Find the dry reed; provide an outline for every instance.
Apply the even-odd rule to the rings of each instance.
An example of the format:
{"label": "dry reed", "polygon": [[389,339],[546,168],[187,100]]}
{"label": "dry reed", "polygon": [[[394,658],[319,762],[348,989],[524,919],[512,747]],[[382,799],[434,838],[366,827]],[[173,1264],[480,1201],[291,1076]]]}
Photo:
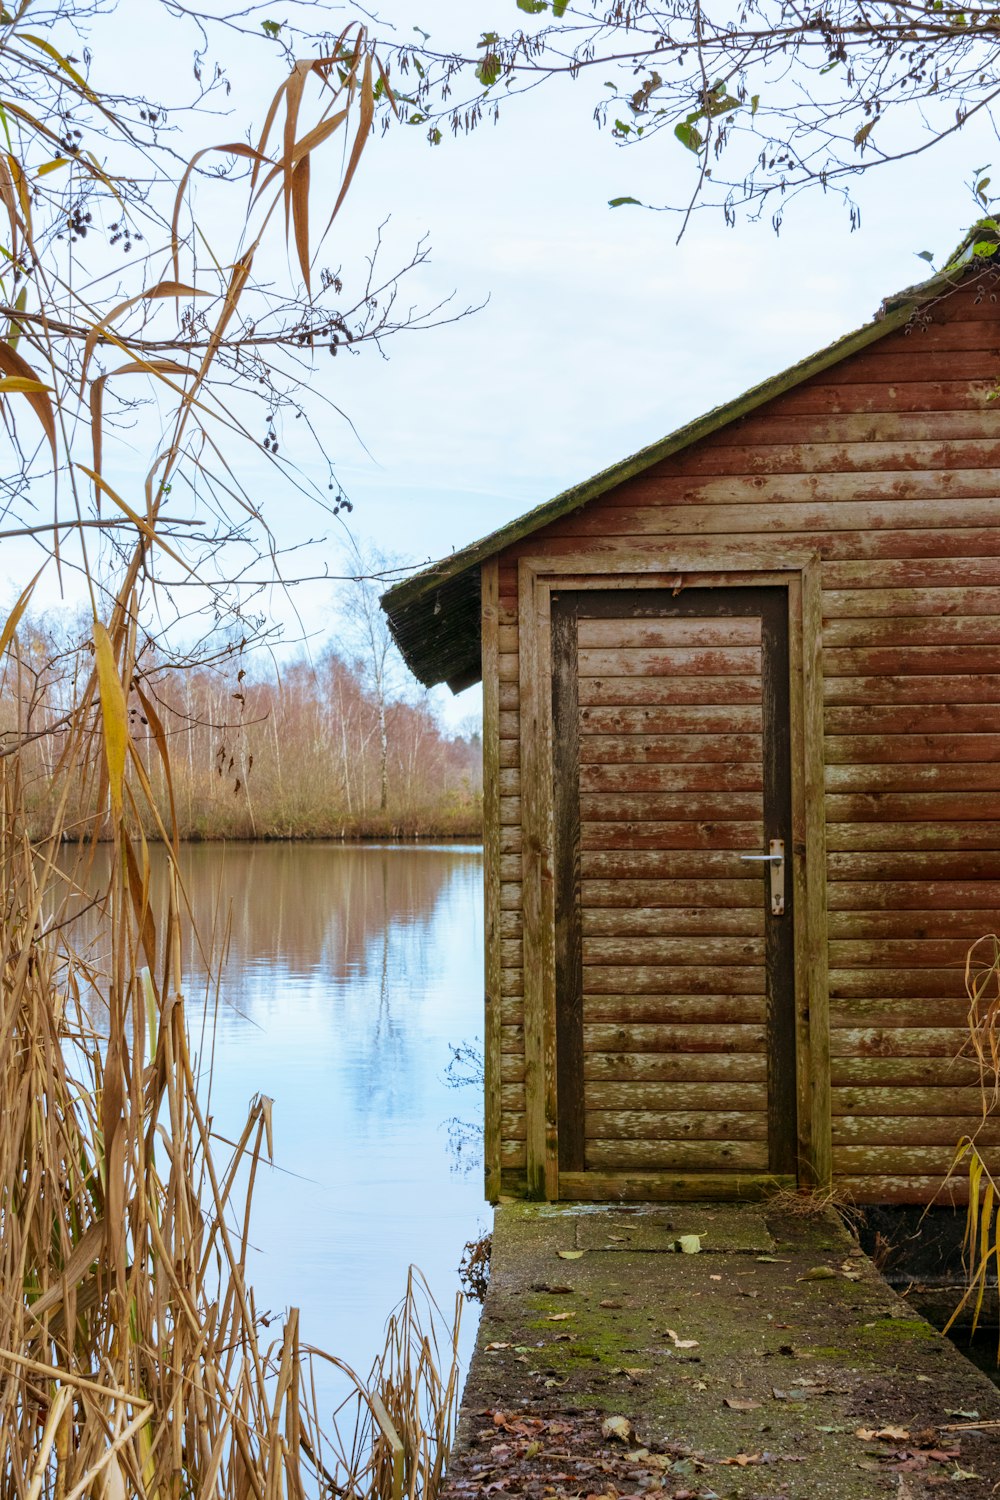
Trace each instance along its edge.
{"label": "dry reed", "polygon": [[[965,1291],[944,1328],[946,1334],[966,1311],[971,1308],[970,1333],[975,1335],[991,1278],[995,1283],[1000,1266],[1000,1238],[997,1231],[996,1209],[1000,1199],[1000,1191],[973,1134],[963,1136],[957,1145],[948,1176],[949,1180],[962,1169],[967,1173],[968,1202],[963,1245]],[[983,1123],[995,1110],[1000,1099],[1000,939],[992,933],[977,940],[967,953],[965,979],[968,1002],[968,1051],[978,1067],[981,1110]],[[998,1329],[998,1357],[1000,1361],[1000,1333]]]}
{"label": "dry reed", "polygon": [[114,873],[102,905],[108,952],[102,966],[73,952],[68,912],[87,876],[62,877],[55,866],[56,836],[37,848],[25,833],[18,759],[0,760],[0,888],[3,892],[0,1095],[0,1490],[21,1500],[207,1497],[264,1500],[325,1495],[430,1499],[442,1477],[457,1401],[457,1326],[439,1337],[437,1310],[412,1274],[403,1306],[390,1322],[386,1349],[366,1383],[346,1368],[353,1393],[330,1422],[317,1411],[307,1347],[294,1308],[278,1338],[265,1343],[245,1274],[254,1178],[271,1141],[270,1102],[257,1099],[229,1159],[218,1165],[185,1029],[180,967],[183,896],[173,863],[166,921],[157,933],[150,904],[148,851],[115,820]]}

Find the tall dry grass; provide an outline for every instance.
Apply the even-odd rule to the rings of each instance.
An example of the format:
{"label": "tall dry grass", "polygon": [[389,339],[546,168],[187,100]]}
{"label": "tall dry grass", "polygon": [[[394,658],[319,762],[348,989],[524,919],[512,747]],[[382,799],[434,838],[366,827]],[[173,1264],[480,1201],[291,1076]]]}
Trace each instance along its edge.
{"label": "tall dry grass", "polygon": [[315,1400],[310,1361],[333,1358],[310,1349],[294,1308],[277,1337],[262,1328],[246,1273],[254,1180],[272,1145],[270,1102],[256,1100],[237,1143],[220,1161],[187,1036],[180,954],[185,905],[169,831],[170,887],[165,920],[158,931],[150,905],[148,847],[128,814],[145,781],[141,758],[130,755],[121,679],[114,659],[97,664],[91,715],[79,717],[73,748],[75,774],[94,777],[113,810],[112,874],[101,901],[106,954],[76,953],[68,912],[89,885],[83,848],[74,875],[60,874],[54,859],[63,831],[58,812],[43,841],[28,837],[18,756],[0,758],[0,890],[3,894],[0,1099],[0,1491],[22,1500],[75,1500],[85,1496],[177,1500],[180,1496],[265,1500],[311,1496],[432,1497],[444,1469],[457,1402],[457,1317],[449,1330],[415,1277],[390,1325],[386,1350],[365,1382],[335,1359],[351,1390],[337,1414],[322,1413]]}
{"label": "tall dry grass", "polygon": [[[168,115],[142,97],[98,92],[79,70],[92,65],[88,26],[100,7],[60,0],[48,8],[17,4],[0,27],[0,107],[6,148],[0,155],[0,413],[5,427],[5,537],[31,537],[42,564],[0,627],[0,703],[16,710],[0,724],[0,1493],[22,1500],[267,1500],[425,1493],[439,1472],[454,1406],[454,1338],[421,1333],[415,1290],[391,1330],[391,1351],[330,1427],[314,1402],[305,1335],[294,1310],[275,1338],[258,1319],[246,1269],[254,1181],[271,1144],[270,1103],[258,1100],[235,1144],[218,1155],[186,1032],[182,933],[189,919],[177,857],[180,823],[169,731],[144,670],[151,639],[191,609],[242,622],[248,553],[273,575],[280,548],[238,476],[244,454],[286,477],[274,421],[297,418],[316,374],[314,353],[378,339],[398,325],[395,276],[381,282],[369,256],[360,301],[342,308],[343,281],[316,260],[355,177],[379,107],[396,108],[390,78],[364,25],[350,25],[301,58],[283,47],[280,83],[247,138],[200,142],[185,166],[160,130]],[[24,639],[45,571],[63,586],[72,571],[86,601],[86,633],[55,717],[47,713]],[[106,838],[110,871],[97,898],[101,951],[75,952],[71,910],[91,897],[87,840]],[[165,914],[153,915],[148,838],[163,842],[170,878]],[[76,875],[60,874],[55,857],[66,839],[84,839]],[[30,831],[26,818],[27,778],[36,771],[45,788]],[[167,650],[181,692],[190,661]],[[295,269],[282,284],[273,269],[284,261]],[[193,23],[206,46],[207,13]],[[67,37],[84,58],[63,55]]]}
{"label": "tall dry grass", "polygon": [[[996,1285],[1000,1268],[1000,1227],[997,1220],[1000,1188],[977,1142],[977,1133],[969,1134],[959,1140],[948,1177],[963,1172],[967,1175],[968,1202],[963,1247],[966,1289],[944,1328],[945,1334],[968,1312],[971,1336],[977,1332],[988,1288]],[[991,933],[980,938],[969,950],[966,961],[965,981],[968,1000],[968,1051],[977,1066],[983,1123],[994,1113],[1000,1100],[1000,938]],[[1000,1332],[998,1328],[998,1361],[1000,1357]]]}

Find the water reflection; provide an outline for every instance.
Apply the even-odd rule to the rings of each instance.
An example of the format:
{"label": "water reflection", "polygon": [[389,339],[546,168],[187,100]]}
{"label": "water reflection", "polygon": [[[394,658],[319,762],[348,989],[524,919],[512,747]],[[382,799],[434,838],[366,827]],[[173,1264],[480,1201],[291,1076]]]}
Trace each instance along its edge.
{"label": "water reflection", "polygon": [[[403,1291],[407,1264],[420,1264],[440,1301],[450,1306],[462,1247],[485,1219],[479,1171],[455,1172],[445,1123],[451,1115],[481,1119],[480,1088],[474,1081],[457,1094],[444,1077],[454,1043],[482,1041],[482,854],[477,847],[348,846],[333,844],[187,846],[182,875],[201,929],[228,950],[217,1007],[205,982],[204,962],[192,944],[185,958],[189,1022],[197,1042],[201,1008],[208,1017],[200,1064],[212,1073],[211,1108],[219,1132],[232,1137],[241,1125],[249,1098],[258,1091],[274,1099],[276,1165],[258,1180],[250,1271],[260,1308],[302,1307],[303,1336],[365,1369],[379,1346],[384,1318]],[[469,1314],[463,1342],[470,1348],[473,1318]]]}

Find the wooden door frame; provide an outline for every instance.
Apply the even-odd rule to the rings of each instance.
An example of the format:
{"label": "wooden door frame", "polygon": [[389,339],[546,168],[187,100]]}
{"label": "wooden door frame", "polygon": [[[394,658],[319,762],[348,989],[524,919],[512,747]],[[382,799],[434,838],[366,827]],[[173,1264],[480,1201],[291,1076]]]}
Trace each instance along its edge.
{"label": "wooden door frame", "polygon": [[[636,552],[523,557],[518,561],[518,619],[522,859],[523,966],[527,1183],[528,1195],[540,1199],[730,1197],[764,1194],[794,1181],[770,1176],[576,1173],[559,1173],[555,1001],[555,890],[551,684],[551,595],[554,590],[767,586],[785,587],[789,600],[790,718],[792,761],[792,878],[796,916],[794,935],[798,1180],[803,1185],[825,1189],[831,1177],[831,1137],[821,636],[822,598],[818,555],[810,553],[761,554],[758,560],[672,548],[667,569],[662,558]],[[499,1058],[487,1057],[487,1077],[498,1092]],[[487,1134],[499,1157],[498,1119]]]}

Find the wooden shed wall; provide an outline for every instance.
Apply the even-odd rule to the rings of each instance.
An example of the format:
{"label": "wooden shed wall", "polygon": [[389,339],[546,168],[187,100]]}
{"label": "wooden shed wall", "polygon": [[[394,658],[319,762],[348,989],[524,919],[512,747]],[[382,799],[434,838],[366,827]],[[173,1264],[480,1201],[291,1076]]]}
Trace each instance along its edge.
{"label": "wooden shed wall", "polygon": [[[522,951],[517,568],[519,559],[581,553],[649,552],[670,568],[671,551],[767,559],[769,548],[799,546],[820,556],[822,581],[834,1177],[857,1201],[925,1201],[941,1187],[958,1137],[979,1122],[972,1064],[954,1061],[965,1038],[964,956],[972,939],[997,929],[1000,882],[1000,411],[989,397],[1000,379],[1000,307],[986,277],[947,296],[892,334],[500,554],[495,574],[498,641],[496,680],[485,685],[500,740],[486,762],[500,765],[494,805],[499,815],[499,862],[490,888],[502,975],[494,1034],[502,1057],[502,1116],[492,1127],[497,1162],[515,1185],[526,1165]],[[582,875],[599,875],[603,854],[592,852]],[[1000,1127],[991,1123],[983,1140],[1000,1141]]]}

